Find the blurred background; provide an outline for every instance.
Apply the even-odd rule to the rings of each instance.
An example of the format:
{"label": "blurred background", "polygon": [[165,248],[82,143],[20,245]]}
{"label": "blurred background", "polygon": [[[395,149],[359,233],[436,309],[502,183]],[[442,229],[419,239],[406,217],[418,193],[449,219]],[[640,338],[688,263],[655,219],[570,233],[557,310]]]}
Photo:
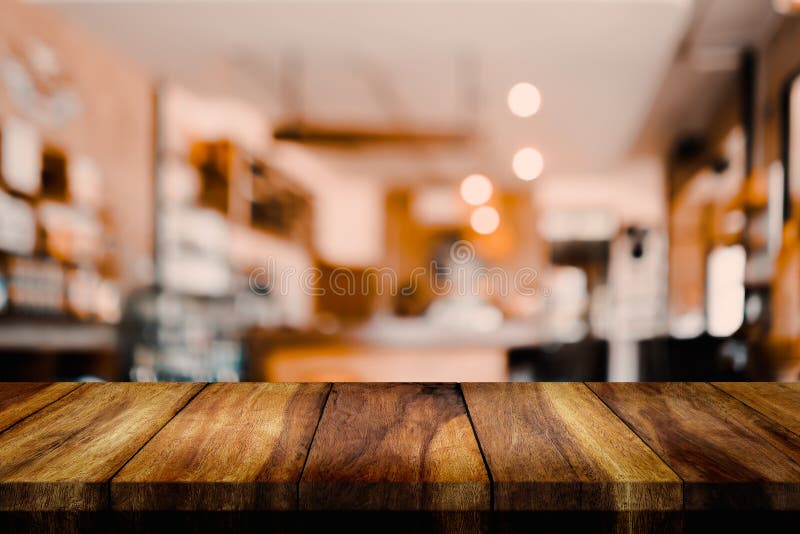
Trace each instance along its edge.
{"label": "blurred background", "polygon": [[525,2],[35,2],[0,1],[0,380],[398,381],[663,380],[798,380],[800,356],[800,0],[533,0]]}

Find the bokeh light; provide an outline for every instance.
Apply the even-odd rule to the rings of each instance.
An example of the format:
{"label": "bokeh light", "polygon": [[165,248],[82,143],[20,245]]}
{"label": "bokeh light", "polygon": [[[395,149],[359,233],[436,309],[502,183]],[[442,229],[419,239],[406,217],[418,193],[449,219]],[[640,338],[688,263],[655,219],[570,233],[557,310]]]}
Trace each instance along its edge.
{"label": "bokeh light", "polygon": [[532,181],[540,176],[544,167],[544,161],[540,152],[533,148],[527,147],[519,150],[514,156],[512,165],[515,175],[519,178],[526,181]]}
{"label": "bokeh light", "polygon": [[483,235],[487,235],[492,233],[498,228],[500,221],[499,215],[496,209],[490,206],[480,206],[473,211],[470,220],[471,227],[476,232]]}
{"label": "bokeh light", "polygon": [[493,193],[493,187],[491,182],[486,176],[478,174],[473,174],[468,176],[461,182],[460,191],[461,196],[466,203],[474,206],[478,206],[487,202],[491,197]]}
{"label": "bokeh light", "polygon": [[525,118],[534,115],[539,109],[541,105],[541,95],[538,89],[532,84],[525,82],[515,84],[510,90],[507,97],[507,101],[509,108],[514,115]]}

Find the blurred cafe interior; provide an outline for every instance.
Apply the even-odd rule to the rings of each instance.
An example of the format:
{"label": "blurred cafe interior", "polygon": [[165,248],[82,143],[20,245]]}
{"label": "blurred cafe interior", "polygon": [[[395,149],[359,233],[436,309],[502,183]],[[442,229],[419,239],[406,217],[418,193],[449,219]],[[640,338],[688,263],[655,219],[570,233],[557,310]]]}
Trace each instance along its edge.
{"label": "blurred cafe interior", "polygon": [[367,2],[105,2],[0,0],[0,380],[265,381],[502,381],[798,380],[800,369],[800,0],[585,0]]}

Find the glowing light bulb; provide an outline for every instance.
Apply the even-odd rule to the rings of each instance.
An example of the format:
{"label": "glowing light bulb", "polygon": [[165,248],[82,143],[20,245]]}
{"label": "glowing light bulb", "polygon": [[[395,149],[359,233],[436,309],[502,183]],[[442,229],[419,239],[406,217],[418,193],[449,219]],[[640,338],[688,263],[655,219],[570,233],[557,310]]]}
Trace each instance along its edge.
{"label": "glowing light bulb", "polygon": [[525,82],[515,84],[510,90],[507,97],[507,101],[509,108],[513,114],[523,118],[532,116],[538,111],[541,105],[541,95],[538,89],[532,84]]}
{"label": "glowing light bulb", "polygon": [[542,155],[535,149],[528,147],[521,149],[514,155],[512,165],[515,175],[519,178],[526,181],[532,181],[540,176],[544,167],[544,161]]}
{"label": "glowing light bulb", "polygon": [[479,234],[486,235],[493,233],[498,228],[500,221],[500,217],[496,209],[490,206],[480,206],[473,211],[471,215],[470,222],[472,229]]}
{"label": "glowing light bulb", "polygon": [[478,174],[472,174],[463,179],[460,188],[460,193],[464,201],[470,205],[477,206],[486,203],[491,197],[493,193],[493,187],[491,182],[486,176]]}

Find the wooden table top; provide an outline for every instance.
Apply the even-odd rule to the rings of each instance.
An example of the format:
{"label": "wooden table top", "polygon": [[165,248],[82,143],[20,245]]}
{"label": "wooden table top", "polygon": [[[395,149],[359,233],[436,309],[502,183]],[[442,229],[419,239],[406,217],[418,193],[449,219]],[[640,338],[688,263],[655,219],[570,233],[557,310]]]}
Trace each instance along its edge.
{"label": "wooden table top", "polygon": [[178,383],[142,384],[120,383],[52,384],[1,383],[0,388],[0,511],[94,511],[217,510],[560,511],[800,510],[800,384],[744,383],[473,383],[456,384],[376,383],[297,384],[277,383],[206,384]]}

